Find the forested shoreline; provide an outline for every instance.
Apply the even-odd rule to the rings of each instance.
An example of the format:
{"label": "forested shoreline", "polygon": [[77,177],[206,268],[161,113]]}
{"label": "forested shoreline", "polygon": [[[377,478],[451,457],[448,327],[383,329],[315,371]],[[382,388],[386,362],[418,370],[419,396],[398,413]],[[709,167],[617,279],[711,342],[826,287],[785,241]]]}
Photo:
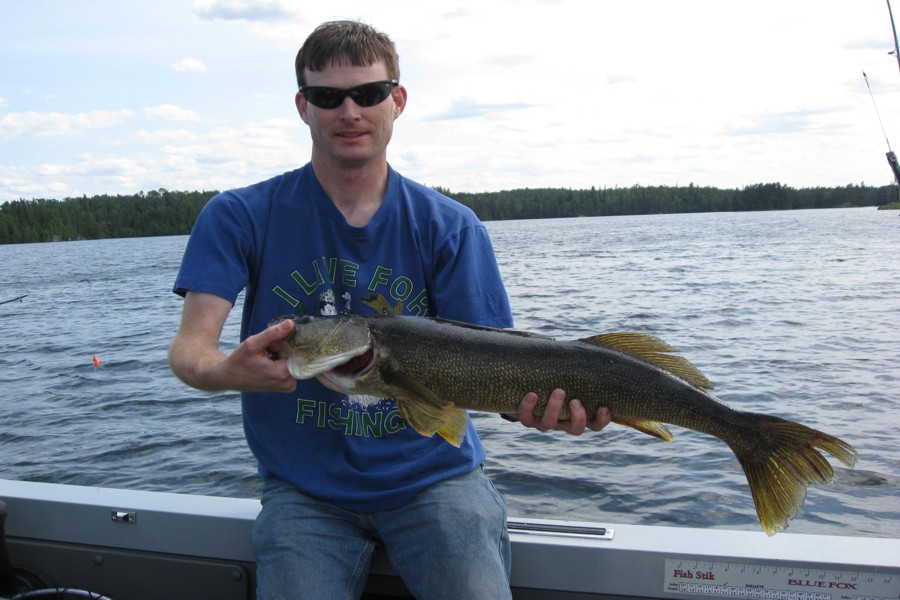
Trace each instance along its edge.
{"label": "forested shoreline", "polygon": [[[435,189],[467,205],[484,221],[594,216],[811,209],[884,205],[897,201],[898,194],[896,186],[873,187],[858,185],[830,188],[821,187],[795,189],[776,182],[731,189],[694,186],[639,186],[578,190],[562,188],[529,188],[496,192],[458,193],[439,187]],[[78,198],[17,200],[0,205],[0,244],[131,237],[146,237],[188,234],[198,213],[216,191],[172,191],[161,189],[130,195],[102,195]]]}

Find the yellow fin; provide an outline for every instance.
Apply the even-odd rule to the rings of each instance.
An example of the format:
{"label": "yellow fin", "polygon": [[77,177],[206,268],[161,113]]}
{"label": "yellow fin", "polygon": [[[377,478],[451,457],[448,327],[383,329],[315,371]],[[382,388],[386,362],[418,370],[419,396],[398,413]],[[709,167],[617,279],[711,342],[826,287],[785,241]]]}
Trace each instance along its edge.
{"label": "yellow fin", "polygon": [[805,498],[807,485],[822,484],[832,479],[834,473],[830,464],[818,450],[824,450],[850,467],[855,463],[857,455],[852,446],[837,438],[797,423],[766,415],[745,413],[757,418],[756,439],[749,443],[738,440],[726,441],[735,453],[746,475],[760,522],[766,533],[770,536],[787,527],[789,520],[797,513]]}
{"label": "yellow fin", "polygon": [[683,379],[697,388],[711,390],[714,386],[699,370],[684,357],[674,354],[677,350],[664,341],[652,335],[634,332],[620,332],[594,336],[580,340],[585,343],[617,350],[643,360],[663,369]]}
{"label": "yellow fin", "polygon": [[414,430],[426,437],[430,437],[437,433],[448,442],[456,447],[460,447],[465,437],[469,420],[468,414],[465,410],[451,406],[441,407],[413,398],[404,397],[395,399],[401,414]]}
{"label": "yellow fin", "polygon": [[446,410],[447,416],[445,423],[437,432],[440,436],[455,447],[460,447],[466,435],[469,422],[469,416],[466,410],[454,407]]}
{"label": "yellow fin", "polygon": [[436,433],[458,448],[465,437],[469,421],[468,413],[463,409],[455,407],[453,403],[438,396],[430,389],[398,371],[385,366],[381,374],[392,386],[403,391],[394,398],[403,417],[420,435],[431,437]]}
{"label": "yellow fin", "polygon": [[614,417],[612,421],[621,425],[631,427],[646,434],[659,438],[669,443],[673,438],[671,432],[661,423],[655,421],[643,420],[632,420],[618,419]]}

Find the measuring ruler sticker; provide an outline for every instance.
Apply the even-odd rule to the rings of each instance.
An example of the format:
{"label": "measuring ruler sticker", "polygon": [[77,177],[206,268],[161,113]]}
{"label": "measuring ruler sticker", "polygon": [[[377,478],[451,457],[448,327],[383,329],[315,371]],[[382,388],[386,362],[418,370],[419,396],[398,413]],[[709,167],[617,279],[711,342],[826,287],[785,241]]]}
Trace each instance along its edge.
{"label": "measuring ruler sticker", "polygon": [[820,569],[798,565],[773,565],[685,559],[665,559],[664,593],[693,596],[788,600],[897,600],[900,596],[900,574],[827,569]]}

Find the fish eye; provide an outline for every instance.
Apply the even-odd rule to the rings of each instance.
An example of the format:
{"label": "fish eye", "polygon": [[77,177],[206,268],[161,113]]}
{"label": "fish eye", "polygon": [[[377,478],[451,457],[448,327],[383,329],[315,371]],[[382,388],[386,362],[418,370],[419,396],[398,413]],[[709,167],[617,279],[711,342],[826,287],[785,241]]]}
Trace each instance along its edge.
{"label": "fish eye", "polygon": [[296,324],[301,325],[310,323],[313,319],[313,317],[309,315],[302,315],[294,318]]}

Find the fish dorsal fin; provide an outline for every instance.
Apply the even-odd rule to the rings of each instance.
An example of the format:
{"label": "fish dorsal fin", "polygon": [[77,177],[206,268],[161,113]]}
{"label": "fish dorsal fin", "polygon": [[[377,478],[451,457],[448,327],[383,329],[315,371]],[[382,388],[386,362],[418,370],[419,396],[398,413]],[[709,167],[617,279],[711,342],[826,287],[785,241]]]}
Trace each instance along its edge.
{"label": "fish dorsal fin", "polygon": [[664,341],[652,335],[634,332],[620,332],[593,336],[580,340],[585,343],[617,350],[655,365],[683,379],[697,388],[711,390],[714,386],[695,366],[682,356],[673,353],[678,351]]}

